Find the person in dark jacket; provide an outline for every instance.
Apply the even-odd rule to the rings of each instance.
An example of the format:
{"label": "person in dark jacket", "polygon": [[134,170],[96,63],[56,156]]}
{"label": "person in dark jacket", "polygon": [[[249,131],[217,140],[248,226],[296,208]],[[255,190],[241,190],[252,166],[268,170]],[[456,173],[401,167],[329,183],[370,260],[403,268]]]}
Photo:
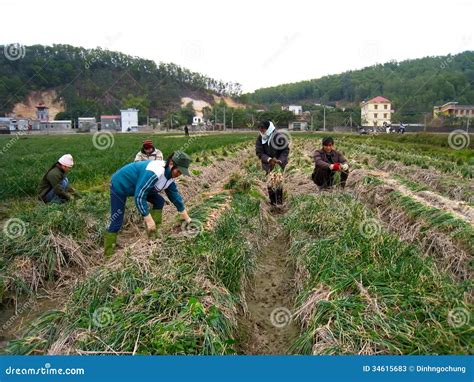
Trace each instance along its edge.
{"label": "person in dark jacket", "polygon": [[184,128],[185,136],[188,137],[189,135],[189,129],[187,125],[185,125]]}
{"label": "person in dark jacket", "polygon": [[[256,141],[256,155],[260,160],[263,168],[267,175],[276,168],[274,167],[279,165],[283,171],[288,162],[289,150],[289,140],[286,135],[276,131],[275,127],[271,121],[266,120],[259,123],[259,129],[260,133]],[[271,205],[281,205],[283,202],[283,187],[276,188],[268,186],[268,192]]]}
{"label": "person in dark jacket", "polygon": [[78,194],[70,185],[66,174],[71,170],[74,164],[73,158],[71,154],[65,154],[59,158],[59,159],[47,172],[43,177],[37,189],[38,198],[46,203],[64,203],[72,199],[72,194]]}
{"label": "person in dark jacket", "polygon": [[312,179],[321,190],[332,188],[334,181],[334,176],[336,172],[340,172],[341,176],[340,177],[341,181],[340,186],[344,189],[348,176],[349,165],[343,154],[334,149],[334,141],[332,137],[327,137],[322,139],[322,149],[316,150],[313,156],[315,164],[315,168],[312,175]]}

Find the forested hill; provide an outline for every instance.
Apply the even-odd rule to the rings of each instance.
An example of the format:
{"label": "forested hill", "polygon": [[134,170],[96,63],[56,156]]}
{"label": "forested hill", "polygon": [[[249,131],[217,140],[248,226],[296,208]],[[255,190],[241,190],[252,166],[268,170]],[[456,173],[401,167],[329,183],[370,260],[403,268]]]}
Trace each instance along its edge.
{"label": "forested hill", "polygon": [[254,92],[242,96],[243,101],[266,105],[274,103],[313,103],[340,104],[348,106],[355,106],[364,100],[381,94],[393,101],[395,109],[404,105],[404,113],[419,113],[432,111],[433,105],[438,105],[450,101],[457,101],[464,104],[474,104],[474,51],[466,51],[460,54],[425,58],[379,64],[359,70],[350,71],[335,75],[331,75],[316,79],[259,89]]}
{"label": "forested hill", "polygon": [[240,94],[240,84],[219,81],[170,63],[161,63],[157,64],[153,61],[102,49],[88,49],[66,45],[57,45],[49,46],[37,45],[22,47],[20,52],[12,52],[18,55],[12,57],[12,53],[0,45],[0,109],[0,115],[11,112],[15,104],[23,101],[30,91],[54,90],[65,106],[65,113],[61,113],[63,118],[84,115],[115,114],[122,107],[139,107],[141,115],[162,116],[172,110],[180,107],[181,97],[191,95],[205,99],[212,99],[212,94],[235,96]]}

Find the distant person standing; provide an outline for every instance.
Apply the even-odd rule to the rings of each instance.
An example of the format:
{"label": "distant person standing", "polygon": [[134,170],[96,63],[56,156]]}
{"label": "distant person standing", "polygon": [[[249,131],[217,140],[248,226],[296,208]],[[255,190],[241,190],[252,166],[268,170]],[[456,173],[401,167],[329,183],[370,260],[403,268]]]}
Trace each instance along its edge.
{"label": "distant person standing", "polygon": [[184,130],[186,138],[187,137],[189,136],[189,130],[187,125],[185,125]]}
{"label": "distant person standing", "polygon": [[398,132],[401,134],[403,134],[405,131],[406,126],[401,122],[400,123]]}
{"label": "distant person standing", "polygon": [[143,143],[141,150],[137,153],[134,161],[136,162],[140,161],[153,160],[163,160],[163,155],[161,151],[155,148],[152,141],[150,140],[145,140]]}
{"label": "distant person standing", "polygon": [[349,165],[343,154],[334,149],[334,141],[332,137],[325,137],[322,141],[322,149],[316,150],[313,156],[315,164],[315,167],[312,175],[312,179],[319,188],[321,190],[329,189],[333,187],[335,173],[339,171],[341,175],[340,177],[341,181],[340,186],[344,189],[348,176]]}
{"label": "distant person standing", "polygon": [[69,185],[69,181],[66,174],[71,170],[74,164],[73,158],[71,154],[65,154],[59,158],[57,162],[51,167],[43,177],[38,187],[37,193],[40,200],[41,200],[45,203],[64,203],[72,199],[72,194],[80,195]]}

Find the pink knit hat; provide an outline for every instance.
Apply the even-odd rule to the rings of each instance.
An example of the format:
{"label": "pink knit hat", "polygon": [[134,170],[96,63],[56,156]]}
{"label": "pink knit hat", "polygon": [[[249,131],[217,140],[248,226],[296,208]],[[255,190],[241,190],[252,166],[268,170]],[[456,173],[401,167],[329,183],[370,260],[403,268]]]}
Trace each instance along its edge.
{"label": "pink knit hat", "polygon": [[73,158],[71,154],[66,154],[62,156],[61,156],[58,161],[61,164],[67,167],[72,167],[74,164]]}

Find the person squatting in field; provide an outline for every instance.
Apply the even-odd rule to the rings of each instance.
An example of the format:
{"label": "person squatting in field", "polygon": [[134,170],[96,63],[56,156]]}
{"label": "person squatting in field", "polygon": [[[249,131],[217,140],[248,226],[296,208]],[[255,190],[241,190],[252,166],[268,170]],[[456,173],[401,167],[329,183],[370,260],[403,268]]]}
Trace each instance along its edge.
{"label": "person squatting in field", "polygon": [[[289,140],[285,135],[277,131],[273,123],[267,119],[259,123],[259,131],[260,133],[256,141],[256,156],[260,159],[263,169],[266,173],[268,175],[275,170],[275,166],[279,165],[283,171],[288,162],[289,150]],[[270,202],[273,205],[279,205],[283,204],[283,188],[281,184],[276,188],[271,185],[267,184],[267,188],[269,196]]]}
{"label": "person squatting in field", "polygon": [[68,179],[67,174],[72,168],[75,163],[71,154],[65,154],[59,158],[57,162],[49,169],[43,177],[38,187],[37,192],[38,198],[45,203],[64,203],[72,199],[73,196],[80,197],[80,194],[75,189],[71,187]]}
{"label": "person squatting in field", "polygon": [[334,177],[336,172],[340,172],[340,186],[344,189],[348,176],[349,165],[343,154],[334,149],[334,141],[332,137],[326,137],[322,139],[322,149],[316,150],[313,156],[315,164],[314,170],[312,174],[312,179],[319,188],[321,190],[332,188],[334,183]]}
{"label": "person squatting in field", "polygon": [[153,160],[163,160],[163,155],[161,151],[157,149],[156,149],[151,140],[145,140],[143,143],[141,150],[136,154],[134,161],[136,162],[140,161]]}
{"label": "person squatting in field", "polygon": [[[104,243],[104,254],[107,258],[113,255],[117,239],[117,235],[123,224],[127,196],[134,196],[135,205],[144,219],[149,236],[153,239],[157,237],[157,228],[162,222],[162,210],[166,201],[160,194],[163,190],[167,196],[187,223],[191,223],[191,219],[186,210],[185,205],[174,180],[183,174],[189,176],[189,167],[191,160],[187,154],[181,151],[177,151],[168,157],[166,162],[158,160],[133,162],[124,166],[115,172],[112,176],[110,184],[111,217],[110,226],[105,234]],[[149,211],[148,202],[154,206]]]}

